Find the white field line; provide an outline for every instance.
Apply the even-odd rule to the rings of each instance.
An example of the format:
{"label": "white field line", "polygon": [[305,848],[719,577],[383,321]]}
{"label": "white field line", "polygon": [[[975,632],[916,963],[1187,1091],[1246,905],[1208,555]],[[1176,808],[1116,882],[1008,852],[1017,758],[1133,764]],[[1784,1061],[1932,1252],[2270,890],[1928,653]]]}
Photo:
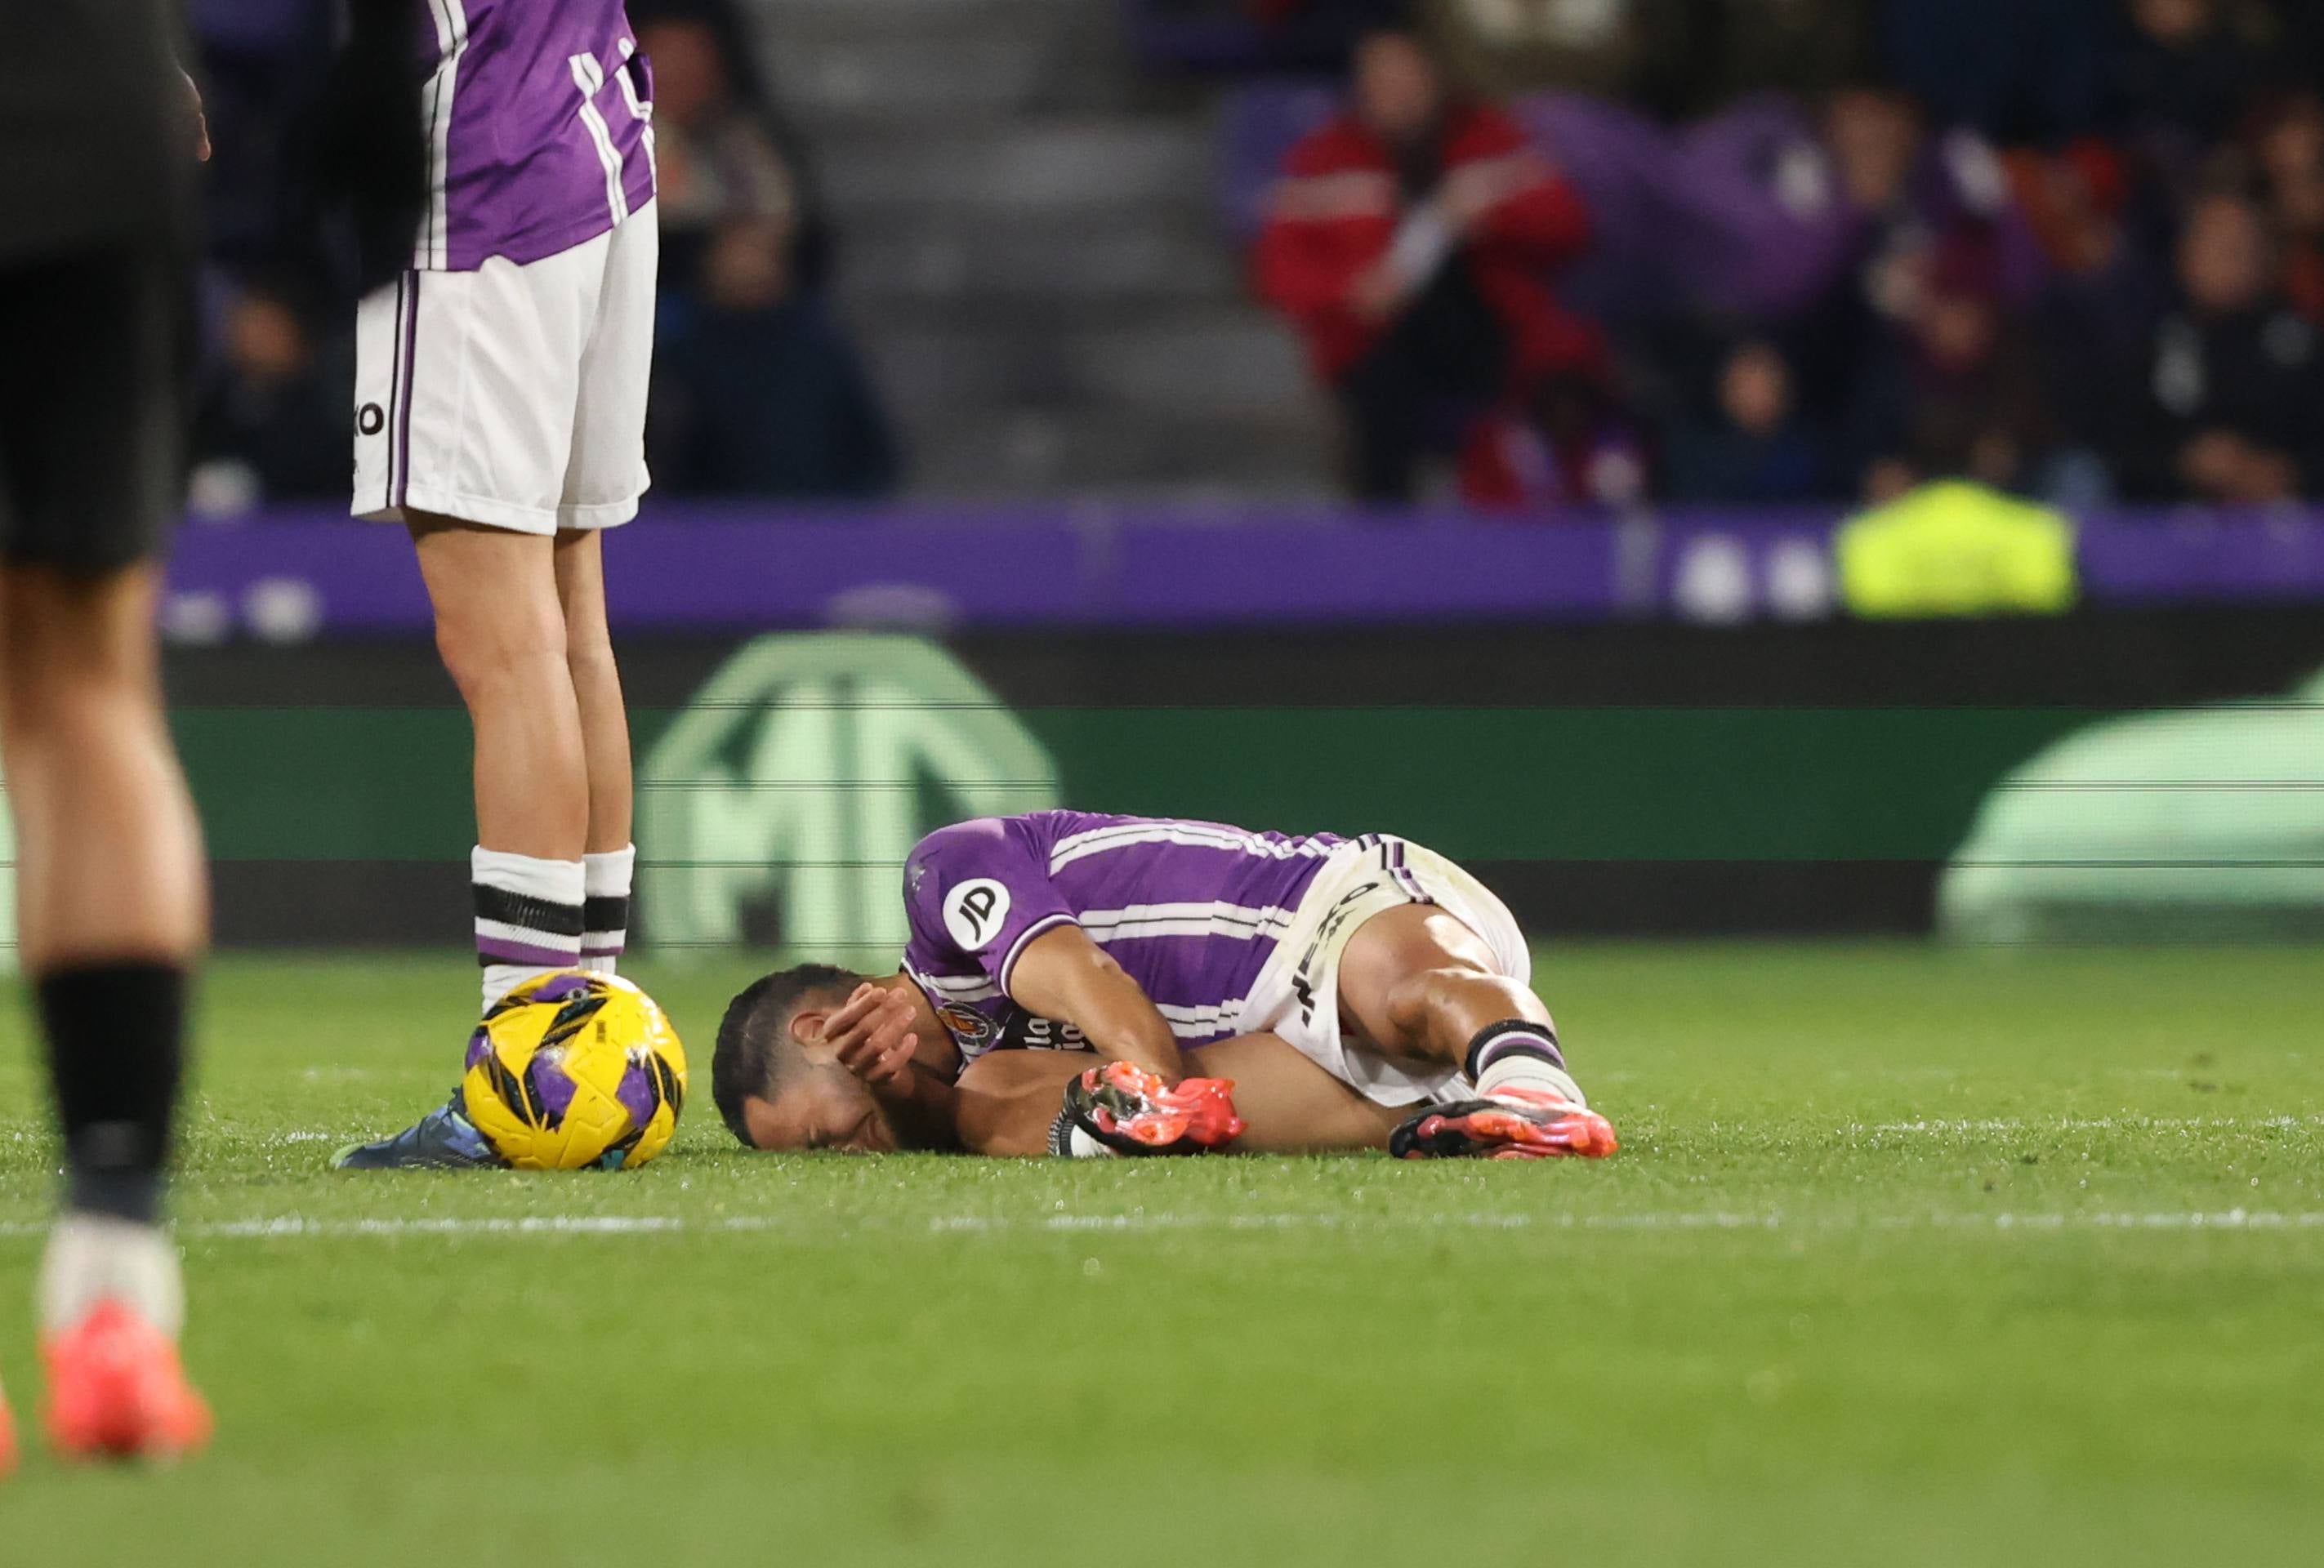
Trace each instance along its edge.
{"label": "white field line", "polygon": [[[1788,1216],[1779,1212],[1673,1211],[1609,1214],[1454,1213],[1389,1215],[1304,1213],[1214,1215],[1159,1213],[1056,1214],[1023,1218],[961,1215],[935,1217],[924,1228],[935,1235],[1286,1231],[1367,1232],[1455,1230],[1571,1231],[1812,1231],[1817,1232],[1949,1231],[2001,1233],[2218,1231],[2273,1232],[2324,1230],[2324,1211],[2255,1211],[2238,1208],[2220,1211],[2131,1211]],[[773,1214],[736,1215],[705,1221],[667,1216],[576,1215],[318,1220],[293,1216],[182,1223],[176,1231],[185,1240],[285,1240],[730,1234],[788,1231],[827,1233],[828,1227]],[[43,1223],[0,1222],[0,1241],[45,1235]],[[889,1232],[918,1227],[873,1221],[839,1228]]]}
{"label": "white field line", "polygon": [[1972,1133],[2035,1134],[2080,1131],[2209,1130],[2282,1130],[2324,1127],[2324,1116],[2222,1116],[2200,1117],[2116,1115],[2099,1117],[1960,1119],[1932,1119],[1876,1124],[1847,1123],[1845,1130],[1852,1133],[1955,1135]]}

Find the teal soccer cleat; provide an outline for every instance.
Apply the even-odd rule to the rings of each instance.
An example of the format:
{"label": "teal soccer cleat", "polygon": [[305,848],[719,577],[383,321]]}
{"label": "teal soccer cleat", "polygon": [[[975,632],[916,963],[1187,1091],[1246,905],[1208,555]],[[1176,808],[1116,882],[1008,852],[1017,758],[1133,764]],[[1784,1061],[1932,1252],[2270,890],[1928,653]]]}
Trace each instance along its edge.
{"label": "teal soccer cleat", "polygon": [[358,1170],[415,1168],[458,1169],[502,1167],[504,1163],[466,1115],[460,1093],[456,1089],[448,1102],[395,1136],[368,1143],[352,1145],[336,1153],[331,1163],[335,1170]]}

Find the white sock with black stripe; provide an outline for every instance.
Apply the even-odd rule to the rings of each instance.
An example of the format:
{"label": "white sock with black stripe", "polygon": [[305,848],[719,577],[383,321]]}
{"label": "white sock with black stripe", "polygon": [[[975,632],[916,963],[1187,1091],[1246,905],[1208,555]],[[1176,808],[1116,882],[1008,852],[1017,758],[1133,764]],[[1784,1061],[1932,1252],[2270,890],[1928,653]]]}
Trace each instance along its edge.
{"label": "white sock with black stripe", "polygon": [[583,862],[541,859],[476,847],[472,852],[472,890],[474,898],[475,945],[483,972],[483,1007],[486,1012],[512,989],[540,973],[580,967],[586,880]]}
{"label": "white sock with black stripe", "polygon": [[626,945],[636,853],[634,844],[614,851],[585,854],[585,903],[581,954],[584,965],[592,971],[614,973]]}
{"label": "white sock with black stripe", "polygon": [[1553,1026],[1514,1019],[1489,1026],[1475,1036],[1467,1054],[1466,1069],[1480,1098],[1499,1098],[1512,1089],[1551,1093],[1578,1107],[1587,1107],[1586,1099],[1566,1069]]}

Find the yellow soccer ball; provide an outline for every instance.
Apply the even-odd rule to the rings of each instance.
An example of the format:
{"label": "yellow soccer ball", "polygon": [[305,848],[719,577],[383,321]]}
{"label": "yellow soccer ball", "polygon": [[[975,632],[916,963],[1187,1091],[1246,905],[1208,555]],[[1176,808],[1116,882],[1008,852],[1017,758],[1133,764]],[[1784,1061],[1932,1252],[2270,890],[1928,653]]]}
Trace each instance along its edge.
{"label": "yellow soccer ball", "polygon": [[638,985],[614,975],[580,970],[545,974],[514,989],[485,1015],[470,1040],[461,1089],[468,1118],[508,1164],[521,1169],[629,1168],[652,1159],[667,1147],[683,1109],[687,1071],[684,1050],[664,1011]]}

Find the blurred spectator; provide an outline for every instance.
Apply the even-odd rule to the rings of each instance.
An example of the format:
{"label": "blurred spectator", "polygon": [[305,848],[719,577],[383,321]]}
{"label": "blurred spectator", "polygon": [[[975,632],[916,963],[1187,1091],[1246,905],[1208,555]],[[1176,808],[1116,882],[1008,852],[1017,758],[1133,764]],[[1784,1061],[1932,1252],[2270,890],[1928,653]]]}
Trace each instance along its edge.
{"label": "blurred spectator", "polygon": [[2135,498],[2262,504],[2291,500],[2323,475],[2324,355],[2316,327],[2300,316],[2278,285],[2279,262],[2261,209],[2240,195],[2215,194],[2200,200],[2189,217],[2178,248],[2179,303],[2153,333],[2142,388],[2144,405],[2116,457],[2117,477]]}
{"label": "blurred spectator", "polygon": [[1667,494],[1676,501],[1776,504],[1803,503],[1835,494],[1827,447],[1800,412],[1792,365],[1776,346],[1760,337],[1737,345],[1720,368],[1711,411],[1683,420],[1672,434],[1665,460]]}
{"label": "blurred spectator", "polygon": [[2283,254],[2283,289],[2295,308],[2310,322],[2324,324],[2324,101],[2310,93],[2278,103],[2257,119],[2254,150],[2269,215]]}
{"label": "blurred spectator", "polygon": [[2031,321],[2043,360],[2045,399],[2059,427],[2060,449],[2043,488],[2058,504],[2090,505],[2112,499],[2116,488],[2103,457],[2131,422],[2153,327],[2169,304],[2169,276],[2143,241],[2145,223],[2127,160],[2116,148],[2094,138],[2082,138],[2054,154],[2024,151],[2011,157],[2013,184],[2052,271]]}
{"label": "blurred spectator", "polygon": [[1587,372],[1550,375],[1536,391],[1526,408],[1483,416],[1472,423],[1464,440],[1459,477],[1462,500],[1480,510],[1548,512],[1572,507],[1607,508],[1636,505],[1645,499],[1649,466],[1639,431],[1621,414],[1602,377]]}
{"label": "blurred spectator", "polygon": [[1932,135],[1914,100],[1892,90],[1859,85],[1834,93],[1825,107],[1820,140],[1805,157],[1794,157],[1784,178],[1790,204],[1803,214],[1836,208],[1846,228],[1828,263],[1831,280],[1794,335],[1805,401],[1812,410],[1837,420],[1883,358],[1913,332],[1923,283],[1934,274],[1940,255],[1979,254],[1999,304],[2014,310],[2032,301],[2043,271],[2038,247],[2014,202],[2006,171],[1989,144],[1973,132],[1957,129]]}
{"label": "blurred spectator", "polygon": [[2116,57],[2111,85],[2113,116],[2123,132],[2144,146],[2175,179],[2185,179],[2198,168],[2207,149],[2232,128],[2261,72],[2259,55],[2251,40],[2253,7],[2228,0],[2126,0],[2131,23],[2130,35]]}
{"label": "blurred spectator", "polygon": [[1480,412],[1527,406],[1550,375],[1602,374],[1607,355],[1597,327],[1561,306],[1547,278],[1587,243],[1590,219],[1578,197],[1502,111],[1451,96],[1432,57],[1410,33],[1374,33],[1359,47],[1351,106],[1293,148],[1257,246],[1259,288],[1305,336],[1318,374],[1337,391],[1351,428],[1354,491],[1365,500],[1391,501],[1412,497],[1424,456],[1451,444]]}
{"label": "blurred spectator", "polygon": [[348,484],[347,389],[353,381],[353,360],[343,333],[318,344],[315,309],[301,290],[283,281],[265,281],[241,287],[226,286],[217,317],[216,358],[199,397],[193,434],[197,466],[190,489],[195,511],[228,515],[263,503],[346,499]]}
{"label": "blurred spectator", "polygon": [[1933,478],[1966,478],[1997,491],[2034,488],[2055,441],[2034,347],[2004,308],[1991,245],[1956,240],[1916,266],[1914,279],[1897,284],[1907,299],[1900,331],[1885,336],[1882,348],[1868,359],[1852,401],[1862,490],[1868,500],[1886,501]]}
{"label": "blurred spectator", "polygon": [[2124,219],[2130,202],[2132,178],[2126,158],[2114,145],[2096,136],[2084,136],[2051,153],[2024,148],[2004,157],[2013,197],[2051,272],[2081,276],[2107,269],[2125,250]]}
{"label": "blurred spectator", "polygon": [[735,26],[721,8],[700,0],[667,1],[657,7],[640,7],[639,41],[653,69],[658,203],[662,235],[662,286],[683,291],[695,288],[714,235],[725,224],[762,220],[779,225],[795,251],[784,262],[794,276],[811,276],[815,263],[798,249],[809,231],[799,181],[762,101],[737,78],[747,70]]}
{"label": "blurred spectator", "polygon": [[857,356],[818,296],[798,290],[786,264],[791,249],[779,218],[728,222],[709,241],[696,297],[665,295],[649,435],[649,458],[658,489],[665,493],[813,499],[875,497],[895,486],[898,465],[890,431]]}
{"label": "blurred spectator", "polygon": [[898,466],[889,428],[855,352],[822,296],[829,249],[802,158],[754,75],[742,23],[725,0],[640,0],[630,8],[653,69],[662,289],[648,454],[658,490],[666,494],[834,499],[874,497],[894,488]]}

